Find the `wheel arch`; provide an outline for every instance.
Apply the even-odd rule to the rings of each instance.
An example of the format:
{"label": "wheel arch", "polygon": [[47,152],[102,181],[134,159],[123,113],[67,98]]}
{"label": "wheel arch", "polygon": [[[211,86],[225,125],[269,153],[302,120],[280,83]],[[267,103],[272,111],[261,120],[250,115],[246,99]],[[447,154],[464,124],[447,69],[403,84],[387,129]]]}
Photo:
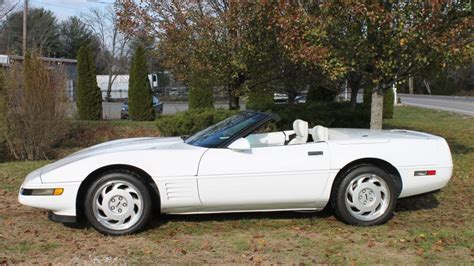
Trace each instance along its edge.
{"label": "wheel arch", "polygon": [[397,196],[401,193],[403,186],[402,179],[400,173],[397,168],[390,163],[385,160],[379,158],[375,158],[367,157],[368,158],[363,158],[352,161],[339,170],[332,184],[331,189],[330,202],[334,196],[338,185],[344,176],[348,173],[353,169],[361,166],[368,165],[372,165],[378,167],[391,175],[397,182],[395,183],[399,186],[397,189]]}
{"label": "wheel arch", "polygon": [[97,169],[91,173],[82,181],[77,194],[76,199],[76,215],[79,221],[84,218],[84,204],[83,204],[87,190],[95,180],[105,173],[111,171],[122,171],[131,172],[137,174],[146,184],[149,190],[152,197],[152,201],[156,210],[160,210],[160,204],[161,206],[159,190],[157,186],[150,175],[145,171],[137,167],[129,165],[123,164],[115,164],[111,165],[107,165]]}

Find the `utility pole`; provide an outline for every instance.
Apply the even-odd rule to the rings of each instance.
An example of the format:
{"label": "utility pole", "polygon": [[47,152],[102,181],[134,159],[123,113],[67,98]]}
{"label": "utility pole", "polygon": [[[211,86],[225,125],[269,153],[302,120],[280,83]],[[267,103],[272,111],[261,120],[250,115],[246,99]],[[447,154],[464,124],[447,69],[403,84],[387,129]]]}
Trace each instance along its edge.
{"label": "utility pole", "polygon": [[23,57],[27,56],[26,55],[27,49],[27,25],[28,7],[28,0],[24,0],[23,18]]}

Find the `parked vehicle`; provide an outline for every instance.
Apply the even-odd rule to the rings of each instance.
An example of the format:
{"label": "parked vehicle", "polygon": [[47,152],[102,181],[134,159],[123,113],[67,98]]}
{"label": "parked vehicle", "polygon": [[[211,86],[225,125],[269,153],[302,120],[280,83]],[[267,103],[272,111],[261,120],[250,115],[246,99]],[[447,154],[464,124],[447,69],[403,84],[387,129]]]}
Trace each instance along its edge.
{"label": "parked vehicle", "polygon": [[274,103],[277,104],[284,104],[288,103],[288,95],[285,93],[274,93]]}
{"label": "parked vehicle", "polygon": [[[155,109],[155,113],[158,114],[162,114],[163,110],[163,102],[161,102],[157,96],[154,96],[152,97],[153,101],[153,108]],[[121,119],[128,119],[129,117],[128,108],[129,110],[128,101],[127,99],[126,101],[122,103],[121,110]]]}
{"label": "parked vehicle", "polygon": [[306,103],[306,101],[307,95],[300,95],[295,98],[295,103],[302,104]]}
{"label": "parked vehicle", "polygon": [[453,165],[450,150],[444,138],[425,133],[406,130],[379,130],[326,128],[319,125],[308,129],[308,123],[299,119],[294,121],[292,130],[261,133],[262,129],[268,129],[267,123],[278,119],[277,114],[243,111],[187,138],[176,137],[162,138],[138,138],[117,140],[97,145],[75,153],[61,160],[43,167],[29,174],[23,183],[19,192],[19,202],[25,205],[49,210],[51,220],[62,222],[72,222],[83,216],[100,232],[111,235],[121,235],[137,232],[147,224],[154,210],[159,209],[162,213],[183,214],[230,212],[279,211],[295,210],[300,211],[320,210],[329,204],[339,219],[348,224],[366,226],[383,224],[391,218],[398,198],[406,197],[441,189],[447,184],[451,177]]}

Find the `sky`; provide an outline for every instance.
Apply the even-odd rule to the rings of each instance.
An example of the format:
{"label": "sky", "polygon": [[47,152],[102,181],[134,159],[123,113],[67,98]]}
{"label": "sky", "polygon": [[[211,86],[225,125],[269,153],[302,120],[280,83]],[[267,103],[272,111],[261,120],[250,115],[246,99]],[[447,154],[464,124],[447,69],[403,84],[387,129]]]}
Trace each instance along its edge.
{"label": "sky", "polygon": [[[29,0],[29,6],[32,7],[42,8],[50,10],[54,12],[59,21],[65,20],[71,16],[80,16],[81,13],[86,12],[91,8],[106,8],[107,6],[111,6],[114,2],[114,0]],[[23,2],[25,0],[12,0],[15,1],[19,1]]]}

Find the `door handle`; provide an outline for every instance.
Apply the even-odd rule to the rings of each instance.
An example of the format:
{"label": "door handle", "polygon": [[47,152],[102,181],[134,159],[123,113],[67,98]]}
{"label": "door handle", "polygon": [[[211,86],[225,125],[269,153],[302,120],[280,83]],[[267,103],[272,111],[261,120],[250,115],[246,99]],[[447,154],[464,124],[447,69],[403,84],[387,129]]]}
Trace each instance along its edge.
{"label": "door handle", "polygon": [[314,156],[323,155],[323,151],[309,151],[308,154],[308,156]]}

